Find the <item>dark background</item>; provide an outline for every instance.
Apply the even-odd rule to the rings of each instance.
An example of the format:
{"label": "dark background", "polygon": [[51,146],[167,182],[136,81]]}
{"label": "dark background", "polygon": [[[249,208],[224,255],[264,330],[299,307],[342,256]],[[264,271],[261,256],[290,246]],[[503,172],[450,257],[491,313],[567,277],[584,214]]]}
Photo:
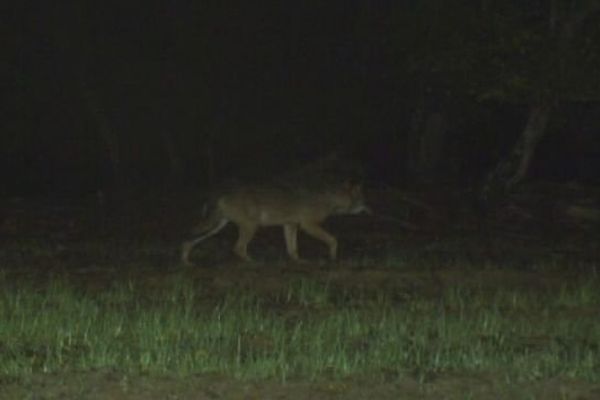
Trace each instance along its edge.
{"label": "dark background", "polygon": [[[528,176],[545,180],[598,182],[600,161],[600,16],[596,10],[587,14],[570,36],[561,34],[577,10],[578,2],[506,0],[458,1],[426,0],[366,2],[333,0],[318,2],[228,2],[224,1],[104,2],[19,2],[2,6],[2,97],[0,121],[0,168],[4,194],[72,192],[85,193],[120,185],[140,187],[204,187],[234,176],[266,177],[336,151],[363,164],[370,181],[395,185],[419,180],[475,185],[510,151],[526,125],[531,104],[538,94],[551,92],[556,104]],[[409,163],[420,150],[414,139],[438,116],[441,154],[427,171],[414,172]]]}

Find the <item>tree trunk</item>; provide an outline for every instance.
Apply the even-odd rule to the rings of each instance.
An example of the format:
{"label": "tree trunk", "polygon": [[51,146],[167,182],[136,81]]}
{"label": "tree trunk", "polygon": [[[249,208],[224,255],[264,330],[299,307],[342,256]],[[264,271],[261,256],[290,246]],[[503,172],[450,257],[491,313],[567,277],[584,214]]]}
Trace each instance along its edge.
{"label": "tree trunk", "polygon": [[181,184],[183,177],[183,163],[179,152],[171,133],[167,132],[163,129],[161,132],[161,137],[165,147],[166,152],[168,159],[169,170],[168,171],[170,179],[170,184]]}
{"label": "tree trunk", "polygon": [[406,166],[408,173],[412,176],[418,176],[419,162],[418,158],[419,150],[420,136],[425,117],[425,91],[421,86],[418,91],[407,137],[406,150]]}
{"label": "tree trunk", "polygon": [[215,185],[216,175],[215,157],[214,146],[213,134],[208,134],[205,141],[204,145],[204,149],[205,171],[206,171],[205,176],[207,183],[208,187],[212,187]]}
{"label": "tree trunk", "polygon": [[535,104],[531,107],[526,125],[517,142],[507,157],[497,164],[496,168],[489,173],[483,189],[483,195],[486,200],[490,200],[499,195],[503,194],[516,184],[523,180],[526,175],[532,160],[536,147],[540,140],[546,132],[547,124],[552,108],[553,103],[548,98]]}
{"label": "tree trunk", "polygon": [[431,112],[427,113],[425,96],[424,91],[421,91],[414,111],[408,138],[407,155],[407,160],[409,173],[419,181],[428,181],[435,180],[438,176],[438,170],[443,152],[443,146],[445,141],[446,125],[446,119],[443,113],[439,111]]}
{"label": "tree trunk", "polygon": [[513,157],[518,158],[518,162],[516,170],[507,182],[509,188],[518,183],[525,177],[531,163],[537,145],[546,132],[547,125],[552,107],[550,100],[533,105],[530,111],[526,126],[513,150]]}
{"label": "tree trunk", "polygon": [[[600,0],[586,0],[578,3],[562,21],[560,17],[560,2],[552,0],[550,5],[548,25],[551,32],[557,32],[555,52],[550,56],[547,64],[556,67],[555,74],[545,74],[556,77],[554,81],[550,80],[542,87],[538,89],[537,97],[541,99],[532,105],[526,126],[516,144],[507,158],[503,159],[488,176],[483,188],[483,197],[487,200],[502,194],[521,181],[526,175],[534,154],[537,145],[545,133],[550,115],[554,105],[562,93],[560,89],[561,84],[560,80],[566,75],[567,66],[571,61],[572,55],[575,50],[572,45],[576,33],[587,18],[600,10]],[[559,82],[555,81],[558,76]]]}
{"label": "tree trunk", "polygon": [[428,115],[424,128],[421,134],[421,138],[419,152],[419,167],[421,179],[430,181],[439,178],[439,168],[441,159],[443,154],[443,150],[447,125],[445,116],[440,112],[434,112]]}
{"label": "tree trunk", "polygon": [[79,84],[84,103],[96,127],[97,132],[105,146],[110,164],[112,184],[119,186],[123,184],[124,180],[121,155],[121,148],[119,138],[111,126],[104,110],[92,89],[88,85],[84,78],[80,76]]}

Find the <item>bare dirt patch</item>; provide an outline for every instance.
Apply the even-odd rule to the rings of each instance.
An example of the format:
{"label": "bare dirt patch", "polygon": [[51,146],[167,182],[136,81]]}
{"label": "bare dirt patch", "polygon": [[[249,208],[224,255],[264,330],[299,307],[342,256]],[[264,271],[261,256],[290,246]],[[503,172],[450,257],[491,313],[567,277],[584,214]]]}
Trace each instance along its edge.
{"label": "bare dirt patch", "polygon": [[292,381],[284,383],[263,381],[259,382],[243,381],[217,376],[200,376],[181,378],[142,376],[126,376],[111,372],[79,372],[46,375],[35,375],[22,382],[4,383],[0,391],[0,399],[25,399],[104,400],[151,400],[178,399],[182,400],[257,399],[303,400],[316,399],[407,399],[433,400],[438,399],[457,400],[467,398],[486,400],[508,399],[593,400],[600,397],[600,386],[574,380],[554,379],[527,384],[508,384],[496,377],[462,375],[433,377],[430,382],[420,383],[411,378],[403,378],[391,383],[381,383],[356,379],[315,382]]}

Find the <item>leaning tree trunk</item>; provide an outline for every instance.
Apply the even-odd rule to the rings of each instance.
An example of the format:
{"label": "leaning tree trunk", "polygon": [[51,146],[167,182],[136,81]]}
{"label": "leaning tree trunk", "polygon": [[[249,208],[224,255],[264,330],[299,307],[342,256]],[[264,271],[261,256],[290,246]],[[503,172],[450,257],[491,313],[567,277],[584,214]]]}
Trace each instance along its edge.
{"label": "leaning tree trunk", "polygon": [[507,182],[509,187],[513,186],[519,182],[525,177],[531,163],[537,145],[546,132],[548,121],[552,106],[551,101],[546,101],[533,105],[530,111],[527,124],[520,138],[513,149],[514,157],[518,158],[517,168]]}
{"label": "leaning tree trunk", "polygon": [[538,102],[531,106],[527,123],[517,142],[508,156],[499,163],[494,170],[489,173],[484,186],[483,193],[485,198],[489,199],[507,191],[516,184],[523,180],[526,175],[534,155],[537,145],[546,132],[548,121],[552,108],[553,103],[549,98],[542,101]]}
{"label": "leaning tree trunk", "polygon": [[600,0],[583,0],[575,3],[566,16],[560,19],[560,1],[552,0],[550,4],[548,25],[550,33],[555,36],[555,51],[543,67],[548,66],[554,70],[544,72],[546,76],[558,77],[558,81],[548,81],[543,89],[545,93],[538,96],[540,100],[531,106],[527,124],[520,137],[509,156],[500,162],[488,176],[483,189],[483,198],[489,201],[498,195],[503,194],[525,177],[538,143],[545,133],[548,121],[555,103],[565,92],[560,90],[562,80],[567,74],[567,66],[572,64],[574,52],[578,49],[572,44],[576,33],[588,18],[600,11]]}

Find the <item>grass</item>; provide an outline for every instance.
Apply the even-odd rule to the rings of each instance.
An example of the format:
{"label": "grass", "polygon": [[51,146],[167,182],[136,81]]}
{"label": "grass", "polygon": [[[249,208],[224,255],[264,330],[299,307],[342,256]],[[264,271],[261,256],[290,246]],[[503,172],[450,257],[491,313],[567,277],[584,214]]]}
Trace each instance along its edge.
{"label": "grass", "polygon": [[400,296],[388,291],[347,291],[319,282],[303,279],[292,282],[284,289],[268,296],[245,290],[233,290],[220,297],[205,296],[203,285],[182,276],[153,288],[135,281],[116,281],[104,290],[92,290],[81,287],[66,277],[56,276],[41,284],[23,278],[19,281],[0,277],[0,375],[18,377],[32,373],[108,369],[128,373],[153,373],[185,376],[202,373],[217,373],[245,379],[338,378],[358,375],[385,381],[408,375],[424,381],[437,374],[449,372],[499,374],[509,381],[531,381],[558,376],[574,377],[594,382],[600,381],[600,320],[596,317],[600,304],[600,283],[597,278],[576,284],[565,284],[559,291],[459,286],[447,287],[434,296]]}

